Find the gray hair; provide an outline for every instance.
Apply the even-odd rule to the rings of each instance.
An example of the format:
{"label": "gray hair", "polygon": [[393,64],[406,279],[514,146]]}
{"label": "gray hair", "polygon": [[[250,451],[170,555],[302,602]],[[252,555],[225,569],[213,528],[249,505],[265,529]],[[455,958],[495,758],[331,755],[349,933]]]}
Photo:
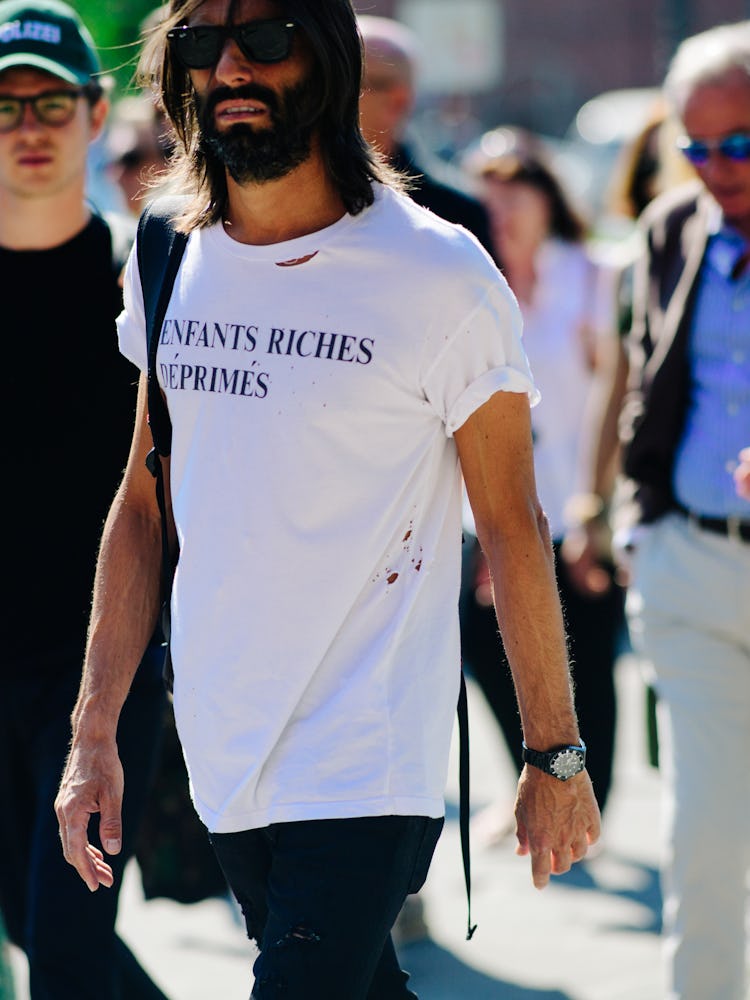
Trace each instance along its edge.
{"label": "gray hair", "polygon": [[678,47],[670,63],[664,83],[665,95],[677,112],[681,114],[687,100],[699,85],[721,81],[736,72],[744,74],[750,83],[750,19],[740,22],[720,25],[687,38]]}

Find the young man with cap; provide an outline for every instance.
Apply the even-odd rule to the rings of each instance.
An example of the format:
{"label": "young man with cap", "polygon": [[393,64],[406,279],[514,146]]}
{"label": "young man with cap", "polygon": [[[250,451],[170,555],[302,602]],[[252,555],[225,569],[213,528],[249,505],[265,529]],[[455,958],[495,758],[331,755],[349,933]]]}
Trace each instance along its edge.
{"label": "young man with cap", "polygon": [[[534,487],[529,408],[536,395],[521,344],[518,308],[497,267],[473,236],[413,203],[358,129],[362,45],[351,0],[171,0],[167,17],[144,53],[179,139],[173,178],[184,198],[174,221],[189,237],[159,337],[157,370],[173,427],[171,457],[163,456],[176,553],[171,635],[175,713],[196,805],[258,948],[253,997],[289,1000],[404,1000],[411,997],[389,933],[406,897],[423,884],[443,821],[445,780],[460,684],[459,619],[462,471],[494,577],[499,615],[516,680],[529,762],[518,785],[518,852],[530,855],[536,887],[584,857],[600,826],[575,717],[549,535]],[[86,833],[94,814],[108,857],[120,852],[122,771],[114,731],[137,664],[158,613],[162,559],[160,519],[151,472],[146,336],[137,255],[130,255],[119,331],[121,348],[144,371],[129,465],[105,526],[95,586],[86,667],[74,720],[74,739],[56,805],[65,855],[92,891],[114,883],[112,867]]]}
{"label": "young man with cap", "polygon": [[[102,133],[108,109],[98,57],[90,34],[70,6],[51,0],[28,2],[0,2],[0,263],[5,371],[6,468],[12,488],[12,521],[4,540],[4,568],[8,585],[3,605],[0,680],[0,907],[10,939],[28,956],[31,995],[36,1000],[105,1000],[163,997],[115,932],[117,895],[90,894],[62,859],[52,803],[70,741],[70,717],[81,675],[91,589],[102,522],[126,459],[135,401],[135,372],[115,348],[115,319],[121,307],[122,237],[86,202],[86,166],[90,143]],[[160,659],[154,648],[141,665],[118,730],[118,743],[131,779],[124,804],[125,850],[117,862],[120,873],[129,855],[153,765],[164,704]],[[80,477],[79,487],[67,501],[60,499],[72,473]]]}

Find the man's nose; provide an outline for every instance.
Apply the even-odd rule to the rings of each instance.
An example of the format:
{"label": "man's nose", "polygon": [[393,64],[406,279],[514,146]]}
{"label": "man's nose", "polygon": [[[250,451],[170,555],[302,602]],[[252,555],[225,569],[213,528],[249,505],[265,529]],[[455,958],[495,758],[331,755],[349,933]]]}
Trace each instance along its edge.
{"label": "man's nose", "polygon": [[20,120],[18,126],[18,131],[38,131],[42,128],[42,124],[36,115],[30,102],[27,102],[22,105],[22,111]]}
{"label": "man's nose", "polygon": [[227,37],[225,41],[215,68],[215,77],[225,83],[231,85],[235,85],[239,82],[245,82],[254,78],[254,68],[252,64],[243,53],[235,39]]}

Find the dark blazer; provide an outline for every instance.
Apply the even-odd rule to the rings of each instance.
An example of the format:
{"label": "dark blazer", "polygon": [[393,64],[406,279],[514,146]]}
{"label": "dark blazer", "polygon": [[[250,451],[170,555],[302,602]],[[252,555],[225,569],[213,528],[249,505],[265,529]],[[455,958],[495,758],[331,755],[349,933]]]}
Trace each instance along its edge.
{"label": "dark blazer", "polygon": [[623,446],[623,471],[629,482],[624,492],[631,504],[624,521],[649,523],[676,506],[672,485],[675,452],[682,435],[689,399],[689,369],[688,346],[699,275],[707,246],[711,213],[717,207],[701,184],[692,183],[654,199],[641,218],[647,246],[635,269],[633,288],[633,325],[628,336],[629,384],[620,420],[620,435]]}
{"label": "dark blazer", "polygon": [[392,159],[392,166],[413,178],[413,184],[409,191],[413,200],[445,220],[462,226],[474,234],[491,256],[495,257],[492,247],[488,215],[482,203],[476,198],[452,184],[436,177],[434,173],[417,163],[408,147],[401,145]]}

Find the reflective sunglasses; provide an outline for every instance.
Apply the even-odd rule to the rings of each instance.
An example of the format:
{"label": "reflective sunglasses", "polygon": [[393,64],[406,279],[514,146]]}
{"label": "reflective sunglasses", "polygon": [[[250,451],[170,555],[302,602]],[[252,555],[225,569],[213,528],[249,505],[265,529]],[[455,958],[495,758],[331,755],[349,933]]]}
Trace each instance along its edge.
{"label": "reflective sunglasses", "polygon": [[242,24],[226,25],[179,26],[168,31],[167,36],[179,61],[188,69],[206,69],[215,65],[219,60],[227,38],[231,38],[236,42],[244,57],[250,61],[269,64],[280,62],[288,58],[291,50],[293,32],[297,22],[282,18],[276,19],[258,20]]}
{"label": "reflective sunglasses", "polygon": [[686,136],[681,137],[677,143],[678,148],[682,153],[693,165],[700,166],[705,165],[708,161],[712,152],[718,152],[721,156],[739,162],[750,161],[750,133],[738,132],[726,136],[718,140],[694,140]]}
{"label": "reflective sunglasses", "polygon": [[80,90],[67,90],[47,91],[32,97],[24,97],[5,95],[0,95],[0,133],[8,133],[19,127],[24,117],[26,105],[30,105],[37,121],[41,124],[52,127],[63,127],[71,122],[75,114],[77,101],[85,91]]}

